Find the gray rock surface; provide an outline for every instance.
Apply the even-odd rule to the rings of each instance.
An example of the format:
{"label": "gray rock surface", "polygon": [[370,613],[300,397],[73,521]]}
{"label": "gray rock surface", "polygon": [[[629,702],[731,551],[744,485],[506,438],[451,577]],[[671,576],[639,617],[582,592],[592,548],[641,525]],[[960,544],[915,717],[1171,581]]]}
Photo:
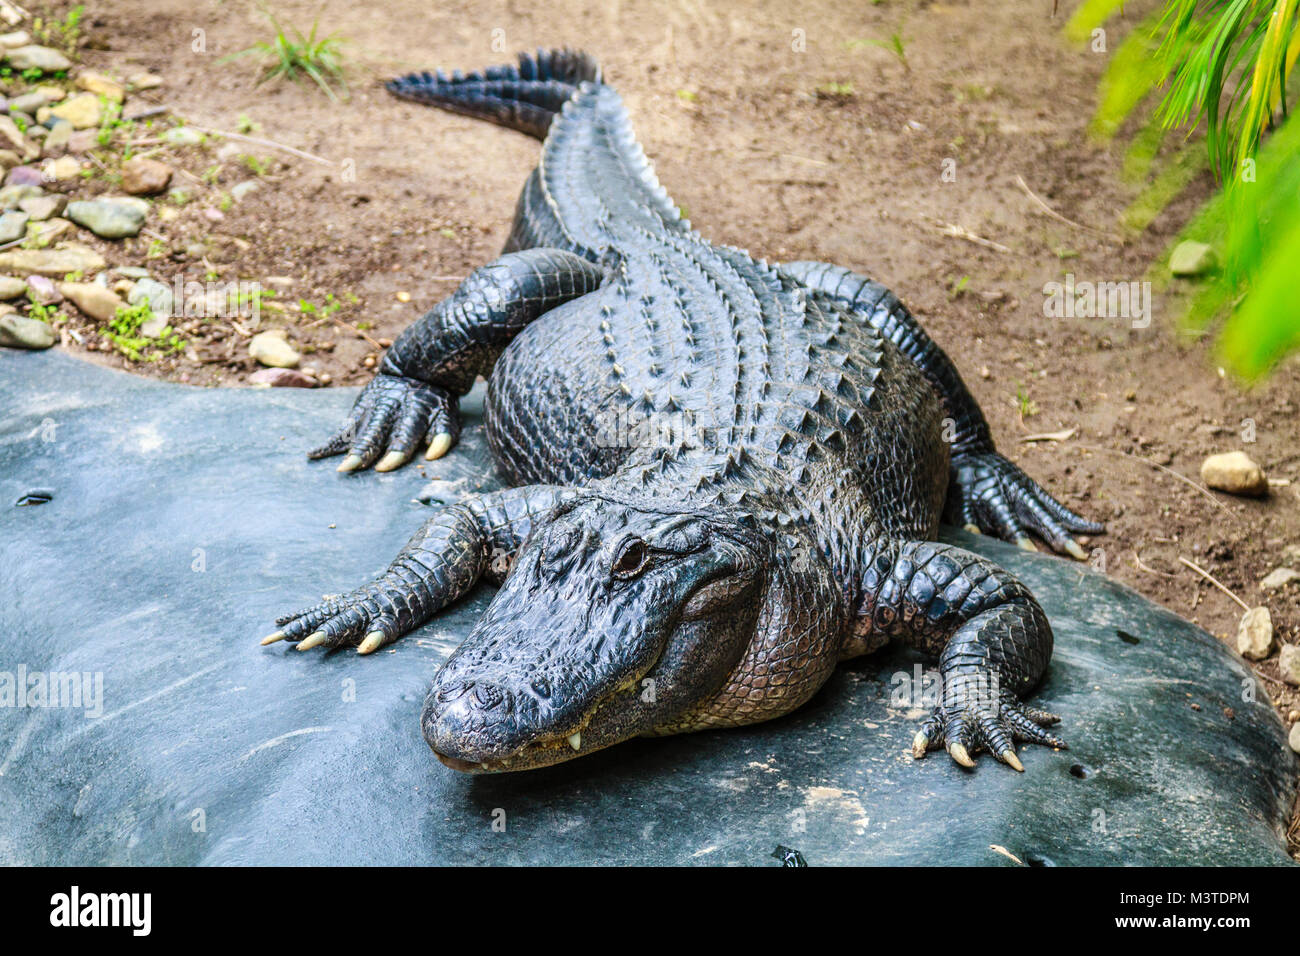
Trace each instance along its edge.
{"label": "gray rock surface", "polygon": [[[467,777],[439,765],[420,736],[418,714],[431,674],[487,605],[486,587],[374,659],[257,646],[277,615],[360,583],[380,571],[430,510],[414,500],[426,490],[447,500],[494,485],[472,395],[464,440],[448,458],[425,466],[433,485],[412,468],[346,477],[302,454],[341,421],[355,389],[188,389],[112,373],[58,353],[0,353],[0,670],[102,674],[101,715],[70,707],[0,709],[0,863],[646,863],[771,865],[776,844],[797,849],[812,866],[840,863],[1016,865],[993,845],[1029,864],[1280,864],[1297,766],[1284,727],[1242,661],[1204,632],[1085,567],[977,537],[949,536],[1000,560],[1029,582],[1053,620],[1058,650],[1037,702],[1062,714],[1068,752],[1025,747],[1023,775],[986,758],[970,773],[937,754],[917,763],[905,754],[918,716],[890,703],[893,675],[910,674],[918,659],[897,651],[843,665],[811,704],[788,718],[746,729],[632,742],[566,765],[519,775]],[[13,507],[29,493],[50,494],[48,504]]]}

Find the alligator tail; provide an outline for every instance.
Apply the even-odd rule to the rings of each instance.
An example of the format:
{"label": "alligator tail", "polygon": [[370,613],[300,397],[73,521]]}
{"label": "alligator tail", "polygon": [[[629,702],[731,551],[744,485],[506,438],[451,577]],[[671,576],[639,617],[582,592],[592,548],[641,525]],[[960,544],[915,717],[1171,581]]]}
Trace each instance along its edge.
{"label": "alligator tail", "polygon": [[526,133],[538,139],[544,139],[553,119],[584,82],[601,82],[600,68],[595,58],[585,52],[566,49],[538,51],[534,54],[520,53],[517,65],[498,66],[467,74],[457,71],[449,75],[441,71],[415,73],[389,81],[385,88],[398,97],[430,104],[449,111],[474,117]]}

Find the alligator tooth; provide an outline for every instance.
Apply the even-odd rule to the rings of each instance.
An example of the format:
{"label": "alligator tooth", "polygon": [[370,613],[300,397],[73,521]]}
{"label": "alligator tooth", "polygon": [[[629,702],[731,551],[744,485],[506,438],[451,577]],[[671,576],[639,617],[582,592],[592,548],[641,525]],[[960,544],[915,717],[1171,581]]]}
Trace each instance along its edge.
{"label": "alligator tooth", "polygon": [[577,732],[566,739],[574,751],[579,751],[581,746],[581,733]]}

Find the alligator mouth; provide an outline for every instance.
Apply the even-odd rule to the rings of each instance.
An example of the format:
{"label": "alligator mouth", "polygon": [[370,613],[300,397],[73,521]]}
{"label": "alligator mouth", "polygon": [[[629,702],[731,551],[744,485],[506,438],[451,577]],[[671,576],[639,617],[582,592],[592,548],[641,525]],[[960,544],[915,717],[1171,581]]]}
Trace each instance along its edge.
{"label": "alligator mouth", "polygon": [[594,747],[585,746],[583,735],[603,709],[635,692],[640,680],[654,668],[653,664],[644,671],[629,678],[600,700],[586,715],[577,728],[568,732],[533,741],[506,756],[495,760],[473,761],[445,754],[435,749],[434,754],[441,763],[454,770],[466,773],[491,773],[539,769],[591,753],[611,745],[618,740],[605,741]]}

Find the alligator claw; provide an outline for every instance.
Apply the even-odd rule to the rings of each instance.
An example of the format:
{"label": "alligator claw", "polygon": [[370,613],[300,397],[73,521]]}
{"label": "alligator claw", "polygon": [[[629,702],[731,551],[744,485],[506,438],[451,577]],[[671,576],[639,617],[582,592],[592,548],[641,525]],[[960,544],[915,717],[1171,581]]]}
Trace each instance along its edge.
{"label": "alligator claw", "polygon": [[457,399],[442,388],[403,376],[380,373],[362,390],[351,411],[345,426],[324,444],[308,453],[310,458],[320,458],[348,452],[337,470],[345,473],[375,465],[376,471],[391,471],[409,462],[421,441],[430,435],[430,457],[440,457],[454,444],[460,430]]}
{"label": "alligator claw", "polygon": [[1014,747],[1014,741],[1022,741],[1065,749],[1065,742],[1043,728],[1060,720],[1056,715],[1030,707],[1009,694],[1003,694],[999,702],[989,702],[971,698],[935,707],[913,738],[911,750],[913,758],[921,759],[928,750],[943,746],[953,761],[966,768],[975,767],[972,751],[981,749],[990,751],[1002,762],[1019,772],[1025,771]]}
{"label": "alligator claw", "polygon": [[384,645],[387,636],[381,631],[372,631],[365,636],[358,648],[358,653],[364,655],[370,654]]}
{"label": "alligator claw", "polygon": [[323,644],[328,640],[327,635],[322,631],[316,631],[305,638],[297,644],[296,649],[299,651],[307,651]]}
{"label": "alligator claw", "polygon": [[266,646],[283,640],[287,637],[284,631],[277,631],[259,641],[261,646]]}
{"label": "alligator claw", "polygon": [[962,453],[953,459],[949,494],[946,506],[946,518],[952,523],[960,524],[968,530],[995,534],[1026,550],[1038,550],[1026,532],[1035,533],[1056,551],[1065,553],[1079,560],[1087,560],[1087,552],[1072,538],[1072,533],[1096,534],[1105,531],[1104,526],[1081,517],[1060,503],[1017,466],[996,451]]}

